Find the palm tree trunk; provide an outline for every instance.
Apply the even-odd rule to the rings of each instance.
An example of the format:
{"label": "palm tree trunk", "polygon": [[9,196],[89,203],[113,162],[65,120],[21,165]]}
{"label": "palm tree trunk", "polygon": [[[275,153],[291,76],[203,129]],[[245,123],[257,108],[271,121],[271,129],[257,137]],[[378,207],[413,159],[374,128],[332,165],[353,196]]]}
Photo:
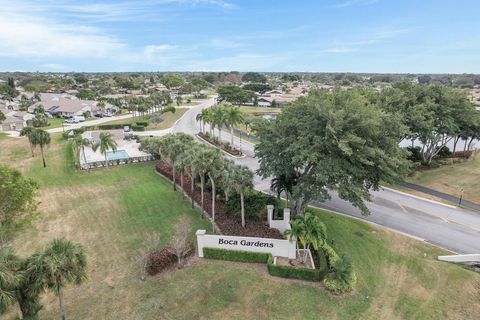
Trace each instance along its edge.
{"label": "palm tree trunk", "polygon": [[108,167],[108,161],[106,151],[105,153],[105,165],[107,169]]}
{"label": "palm tree trunk", "polygon": [[184,188],[183,179],[183,175],[184,174],[180,173],[180,181],[182,192],[182,197],[184,197],[184,192],[183,194]]}
{"label": "palm tree trunk", "polygon": [[173,181],[173,190],[176,191],[176,172],[174,164],[172,162]]}
{"label": "palm tree trunk", "polygon": [[209,174],[210,181],[211,179],[212,187],[212,217],[213,223],[215,220],[215,190],[216,192],[215,182]]}
{"label": "palm tree trunk", "polygon": [[244,193],[242,190],[240,193],[241,209],[241,215],[242,223],[242,227],[245,227],[245,217],[244,200]]}
{"label": "palm tree trunk", "polygon": [[31,152],[33,158],[34,156],[34,148],[32,143],[30,142],[29,141]]}
{"label": "palm tree trunk", "polygon": [[61,316],[61,320],[66,320],[66,315],[64,303],[63,292],[61,289],[59,292],[59,300]]}
{"label": "palm tree trunk", "polygon": [[195,179],[193,174],[191,177],[191,207],[194,208],[194,187]]}
{"label": "palm tree trunk", "polygon": [[204,185],[205,181],[204,181],[205,179],[203,175],[201,173],[200,179],[201,177],[201,201],[202,215],[204,215]]}
{"label": "palm tree trunk", "polygon": [[232,125],[230,128],[231,140],[231,144],[233,148],[234,145],[234,130]]}
{"label": "palm tree trunk", "polygon": [[43,162],[43,166],[44,168],[46,167],[46,163],[44,155],[43,146],[42,144],[40,145],[42,158]]}

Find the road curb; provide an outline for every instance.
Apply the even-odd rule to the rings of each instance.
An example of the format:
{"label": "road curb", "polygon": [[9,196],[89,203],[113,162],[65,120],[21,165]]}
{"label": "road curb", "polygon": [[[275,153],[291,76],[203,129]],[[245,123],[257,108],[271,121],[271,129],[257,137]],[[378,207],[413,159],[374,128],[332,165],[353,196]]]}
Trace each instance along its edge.
{"label": "road curb", "polygon": [[405,192],[400,191],[398,190],[383,186],[381,186],[381,188],[397,193],[404,195],[421,200],[443,206],[454,209],[458,209],[458,207],[456,206],[451,205],[443,203],[433,200],[418,196]]}

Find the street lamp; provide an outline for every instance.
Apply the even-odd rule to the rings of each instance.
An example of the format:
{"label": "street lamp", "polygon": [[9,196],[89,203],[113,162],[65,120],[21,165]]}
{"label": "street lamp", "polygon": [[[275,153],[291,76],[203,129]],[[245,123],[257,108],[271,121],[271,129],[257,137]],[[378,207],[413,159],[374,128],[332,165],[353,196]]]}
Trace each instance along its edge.
{"label": "street lamp", "polygon": [[459,200],[459,205],[461,205],[462,200],[463,196],[464,190],[465,189],[461,188],[461,192]]}

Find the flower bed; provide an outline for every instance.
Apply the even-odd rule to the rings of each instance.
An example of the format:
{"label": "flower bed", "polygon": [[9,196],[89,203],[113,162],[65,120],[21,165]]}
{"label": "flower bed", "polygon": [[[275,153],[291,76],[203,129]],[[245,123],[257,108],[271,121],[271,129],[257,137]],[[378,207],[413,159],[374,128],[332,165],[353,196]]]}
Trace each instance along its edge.
{"label": "flower bed", "polygon": [[[215,222],[219,229],[217,232],[224,235],[256,237],[267,238],[282,239],[284,238],[278,230],[269,228],[266,216],[262,219],[247,219],[245,228],[241,226],[241,217],[226,213],[224,201],[217,199],[215,207]],[[173,180],[173,175],[171,167],[166,163],[160,160],[156,165],[155,170],[170,180]],[[211,194],[208,190],[204,190],[204,210],[209,217],[211,217],[212,207]],[[184,176],[184,192],[191,198],[191,180],[189,176]],[[201,192],[199,187],[195,186],[194,193],[194,200],[200,207],[201,201]],[[176,181],[179,187],[180,183],[180,174],[176,173]]]}
{"label": "flower bed", "polygon": [[234,156],[241,156],[243,155],[240,150],[235,148],[232,146],[227,142],[223,142],[214,137],[212,137],[207,133],[198,132],[198,136],[201,138],[207,141],[213,145],[230,154]]}

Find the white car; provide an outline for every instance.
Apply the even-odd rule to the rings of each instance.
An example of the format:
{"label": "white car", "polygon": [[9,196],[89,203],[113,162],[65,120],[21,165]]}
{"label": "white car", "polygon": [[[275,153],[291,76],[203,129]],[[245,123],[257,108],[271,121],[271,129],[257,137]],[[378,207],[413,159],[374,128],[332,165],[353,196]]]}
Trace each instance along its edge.
{"label": "white car", "polygon": [[67,123],[71,123],[69,124],[77,123],[80,121],[74,118],[69,118],[64,121]]}

